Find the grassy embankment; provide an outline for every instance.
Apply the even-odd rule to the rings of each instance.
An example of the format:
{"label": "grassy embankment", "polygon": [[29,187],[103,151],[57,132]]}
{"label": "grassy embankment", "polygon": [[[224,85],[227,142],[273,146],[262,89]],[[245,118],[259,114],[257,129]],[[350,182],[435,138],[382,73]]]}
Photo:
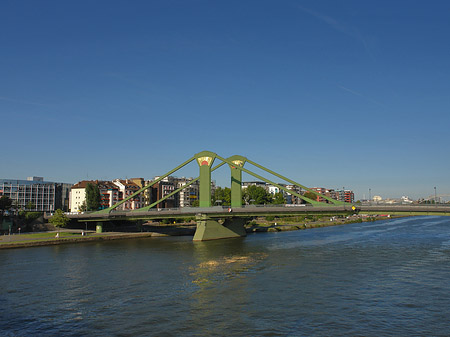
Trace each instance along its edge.
{"label": "grassy embankment", "polygon": [[12,248],[29,247],[47,245],[56,245],[70,243],[107,240],[123,239],[141,237],[151,236],[151,233],[100,233],[91,232],[84,236],[81,232],[61,231],[58,238],[56,236],[57,232],[46,232],[32,233],[8,235],[4,235],[0,237],[0,249],[5,248]]}
{"label": "grassy embankment", "polygon": [[347,217],[329,216],[322,216],[301,216],[273,217],[259,218],[250,222],[246,227],[248,232],[275,232],[284,231],[301,230],[305,229],[341,225],[355,223],[369,222],[386,219],[385,217],[371,217],[351,216]]}

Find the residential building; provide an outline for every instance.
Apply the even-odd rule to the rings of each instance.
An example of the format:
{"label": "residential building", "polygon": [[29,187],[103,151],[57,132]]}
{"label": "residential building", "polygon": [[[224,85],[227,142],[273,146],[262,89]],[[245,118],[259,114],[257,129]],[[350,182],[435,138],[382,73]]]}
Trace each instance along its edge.
{"label": "residential building", "polygon": [[[199,196],[199,181],[196,181],[185,188],[179,192],[179,207],[192,207],[194,202],[198,200]],[[177,188],[180,188],[191,182],[194,178],[187,178],[183,177],[177,179]]]}
{"label": "residential building", "polygon": [[70,206],[69,208],[71,212],[81,212],[82,208],[82,206],[85,202],[86,198],[86,195],[85,190],[88,183],[93,183],[90,181],[81,181],[71,187],[70,200]]}
{"label": "residential building", "polygon": [[120,197],[120,193],[119,189],[116,185],[111,182],[107,181],[96,181],[97,185],[98,185],[101,198],[101,204],[100,208],[103,209],[108,208],[112,206],[118,202]]}
{"label": "residential building", "polygon": [[111,182],[107,181],[97,181],[99,180],[91,181],[84,180],[79,182],[71,187],[70,200],[70,212],[80,212],[84,203],[85,205],[86,197],[86,188],[88,184],[97,185],[99,189],[100,195],[100,208],[103,209],[110,207],[115,204],[119,201],[119,188]]}
{"label": "residential building", "polygon": [[[323,195],[339,201],[345,201],[343,202],[353,203],[354,201],[354,195],[353,191],[349,190],[343,190],[345,189],[340,190],[328,189],[321,187],[314,187],[310,189],[312,190]],[[324,197],[318,196],[317,196],[315,200],[319,202],[325,202],[330,203],[330,201],[327,201]]]}
{"label": "residential building", "polygon": [[[313,187],[310,189],[318,193],[326,196],[330,196],[330,195],[329,191],[325,188],[321,187]],[[328,201],[324,198],[320,196],[315,196],[317,197],[313,200],[320,202],[326,202]]]}
{"label": "residential building", "polygon": [[[116,179],[111,182],[118,187],[119,191],[118,197],[118,201],[126,199],[138,191],[141,188],[134,181],[127,179],[123,180],[119,179]],[[140,208],[144,206],[144,198],[139,194],[134,197],[128,200],[121,205],[118,209],[125,210],[129,210],[136,209]]]}
{"label": "residential building", "polygon": [[350,190],[346,190],[342,189],[343,190],[336,190],[336,192],[338,196],[337,200],[343,201],[349,203],[354,203],[354,192]]}
{"label": "residential building", "polygon": [[[287,205],[288,204],[303,204],[306,202],[305,201],[297,196],[294,195],[289,193],[286,193],[286,197],[285,195]],[[303,194],[302,190],[299,186],[293,185],[286,185],[286,188],[289,190],[298,194]]]}
{"label": "residential building", "polygon": [[[158,208],[174,208],[178,207],[178,195],[176,194],[168,197],[167,196],[176,190],[176,178],[172,177],[173,176],[169,176],[164,178],[157,183],[153,184],[153,185],[150,189],[150,203],[153,203],[165,197],[167,197],[164,201],[162,201],[155,206]],[[152,180],[147,184],[149,184],[153,181],[157,180],[161,177],[157,176]]]}

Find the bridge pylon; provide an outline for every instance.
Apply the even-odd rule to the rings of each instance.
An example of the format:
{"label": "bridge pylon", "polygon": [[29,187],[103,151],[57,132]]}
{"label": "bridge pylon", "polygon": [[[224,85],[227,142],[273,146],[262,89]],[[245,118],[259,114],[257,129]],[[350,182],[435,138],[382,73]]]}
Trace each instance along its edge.
{"label": "bridge pylon", "polygon": [[232,165],[229,164],[231,171],[231,207],[242,207],[242,171],[236,167],[243,167],[247,160],[248,159],[242,156],[236,155],[228,158],[228,160],[234,164]]}
{"label": "bridge pylon", "polygon": [[215,153],[208,151],[204,151],[194,155],[199,166],[200,172],[199,176],[200,180],[199,193],[199,207],[211,207],[211,167],[217,155]]}

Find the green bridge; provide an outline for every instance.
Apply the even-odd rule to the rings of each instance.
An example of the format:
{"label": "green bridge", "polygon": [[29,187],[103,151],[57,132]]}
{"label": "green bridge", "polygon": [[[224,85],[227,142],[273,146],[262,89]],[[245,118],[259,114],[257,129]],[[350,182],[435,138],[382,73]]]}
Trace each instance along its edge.
{"label": "green bridge", "polygon": [[[333,199],[310,189],[305,186],[252,161],[245,157],[237,155],[225,158],[208,150],[198,153],[175,168],[111,207],[96,212],[72,215],[68,216],[81,222],[95,221],[100,229],[104,221],[134,221],[195,216],[197,224],[197,229],[194,236],[194,241],[210,240],[246,236],[244,225],[247,217],[269,215],[322,214],[352,214],[361,211],[377,214],[388,212],[401,215],[450,215],[450,207],[416,206],[358,206]],[[145,207],[129,211],[118,210],[119,206],[134,198],[160,181],[194,161],[197,163],[199,168],[199,176],[173,192]],[[305,201],[307,204],[297,205],[258,206],[242,204],[242,171],[255,177]],[[225,164],[229,165],[231,180],[231,207],[211,206],[211,173]],[[155,209],[154,207],[199,180],[199,207],[186,207],[178,209]],[[328,202],[319,202],[287,188],[253,172],[247,168],[243,168],[246,164],[251,165],[282,180],[320,197]],[[214,166],[216,160],[221,162]]]}

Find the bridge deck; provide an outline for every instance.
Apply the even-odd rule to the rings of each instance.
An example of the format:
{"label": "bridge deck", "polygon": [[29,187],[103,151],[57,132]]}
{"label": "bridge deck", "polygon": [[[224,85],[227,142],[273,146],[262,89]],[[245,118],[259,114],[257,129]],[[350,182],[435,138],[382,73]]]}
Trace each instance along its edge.
{"label": "bridge deck", "polygon": [[[356,211],[351,208],[355,205],[349,204],[341,206],[323,206],[295,205],[256,206],[254,205],[232,208],[219,206],[204,208],[187,208],[189,207],[174,209],[154,209],[142,212],[136,211],[113,211],[107,214],[89,213],[67,214],[68,217],[80,221],[113,221],[124,220],[155,219],[189,217],[193,217],[199,214],[205,214],[211,217],[219,218],[253,216],[276,215],[317,214],[355,213],[381,214],[383,213],[403,215],[450,215],[450,205],[388,205],[356,205]],[[52,214],[47,214],[45,218],[49,218]]]}

